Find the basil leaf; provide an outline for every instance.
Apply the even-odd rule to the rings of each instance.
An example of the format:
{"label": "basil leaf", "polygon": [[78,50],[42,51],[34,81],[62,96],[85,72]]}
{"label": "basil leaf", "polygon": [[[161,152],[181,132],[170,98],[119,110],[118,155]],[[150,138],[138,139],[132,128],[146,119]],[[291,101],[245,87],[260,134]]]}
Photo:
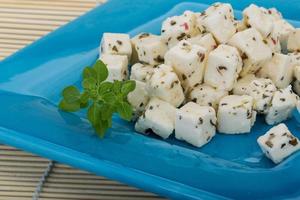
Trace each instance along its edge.
{"label": "basil leaf", "polygon": [[83,71],[82,75],[83,77],[83,79],[92,78],[96,79],[95,80],[97,79],[97,75],[95,69],[94,69],[90,67],[86,67]]}
{"label": "basil leaf", "polygon": [[95,78],[91,77],[89,78],[85,78],[82,82],[82,87],[85,89],[92,90],[90,89],[95,89],[97,86],[97,82]]}
{"label": "basil leaf", "polygon": [[108,70],[105,64],[100,60],[98,60],[94,65],[93,67],[96,73],[97,77],[98,84],[100,84],[102,82],[107,79],[108,75]]}

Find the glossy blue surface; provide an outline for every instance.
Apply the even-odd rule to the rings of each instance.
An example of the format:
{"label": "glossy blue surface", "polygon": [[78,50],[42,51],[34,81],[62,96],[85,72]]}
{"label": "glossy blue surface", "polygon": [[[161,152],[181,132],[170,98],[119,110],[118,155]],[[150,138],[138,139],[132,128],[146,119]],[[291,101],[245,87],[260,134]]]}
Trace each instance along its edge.
{"label": "glossy blue surface", "polygon": [[[259,118],[250,134],[233,136],[219,134],[207,145],[199,149],[171,138],[165,141],[157,138],[144,136],[134,132],[133,124],[125,122],[115,116],[112,129],[106,134],[105,139],[101,140],[94,134],[86,119],[84,112],[73,114],[59,111],[56,106],[60,96],[60,92],[63,87],[70,84],[79,84],[82,68],[93,63],[98,57],[98,46],[103,32],[128,32],[132,35],[142,31],[158,33],[161,21],[168,15],[180,14],[185,10],[201,11],[208,6],[204,4],[182,2],[178,0],[169,1],[151,0],[140,1],[134,0],[113,1],[113,0],[43,38],[0,63],[0,141],[13,146],[111,178],[118,180],[173,199],[224,199],[228,198],[243,199],[265,199],[300,198],[300,153],[296,153],[280,164],[276,166],[263,156],[256,142],[257,137],[270,128]],[[296,1],[290,1],[289,5],[282,0],[273,1],[255,2],[266,7],[275,6],[298,27],[300,4]],[[300,137],[300,127],[294,117],[285,123],[296,136]],[[241,9],[249,4],[249,1],[226,1],[232,3],[235,9]],[[210,5],[213,1],[201,1]]]}

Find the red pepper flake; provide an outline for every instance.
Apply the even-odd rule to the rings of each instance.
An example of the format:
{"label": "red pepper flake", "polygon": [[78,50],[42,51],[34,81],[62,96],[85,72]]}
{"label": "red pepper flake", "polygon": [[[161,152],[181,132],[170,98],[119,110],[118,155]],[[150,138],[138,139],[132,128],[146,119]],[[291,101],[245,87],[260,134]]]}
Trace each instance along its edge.
{"label": "red pepper flake", "polygon": [[276,45],[276,43],[277,43],[275,39],[271,37],[271,39],[274,45]]}
{"label": "red pepper flake", "polygon": [[179,26],[183,26],[186,31],[189,30],[189,27],[187,23],[186,22],[181,25]]}

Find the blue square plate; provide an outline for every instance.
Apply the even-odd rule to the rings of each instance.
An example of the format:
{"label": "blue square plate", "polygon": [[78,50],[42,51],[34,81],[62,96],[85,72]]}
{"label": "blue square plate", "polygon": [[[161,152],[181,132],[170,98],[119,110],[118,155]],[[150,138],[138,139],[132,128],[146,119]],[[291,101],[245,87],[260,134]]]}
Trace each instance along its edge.
{"label": "blue square plate", "polygon": [[[94,133],[86,119],[84,111],[75,114],[58,111],[57,106],[62,88],[71,84],[79,85],[81,71],[84,67],[93,63],[98,58],[98,48],[102,32],[129,32],[132,36],[142,31],[159,33],[161,23],[164,18],[171,15],[180,14],[185,10],[201,11],[213,2],[209,0],[203,0],[201,4],[195,1],[185,2],[178,0],[161,1],[157,0],[112,0],[63,27],[41,39],[10,57],[0,63],[0,142],[10,145],[86,170],[174,199],[265,199],[300,198],[300,153],[296,153],[280,164],[276,166],[263,156],[256,142],[256,138],[270,128],[259,118],[250,134],[232,136],[218,134],[209,144],[199,149],[171,138],[166,141],[141,135],[134,132],[132,124],[123,121],[115,115],[113,126],[102,141]],[[232,0],[226,2],[231,2],[234,8],[240,10],[252,3],[267,7],[275,7],[281,11],[286,18],[291,19],[291,23],[299,27],[300,15],[300,2],[296,0],[287,2],[283,0],[247,1]],[[295,117],[286,122],[292,132],[299,137],[300,133]],[[236,15],[240,17],[240,12],[236,10]]]}

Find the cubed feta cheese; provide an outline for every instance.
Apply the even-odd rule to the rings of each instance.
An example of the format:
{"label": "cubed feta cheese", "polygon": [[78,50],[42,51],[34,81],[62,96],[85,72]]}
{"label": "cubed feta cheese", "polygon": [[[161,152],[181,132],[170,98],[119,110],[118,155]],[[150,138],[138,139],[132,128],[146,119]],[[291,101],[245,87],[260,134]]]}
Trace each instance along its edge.
{"label": "cubed feta cheese", "polygon": [[152,131],[156,134],[165,139],[169,137],[173,132],[175,124],[175,122],[176,108],[167,102],[164,101],[157,98],[152,98],[149,102],[144,113],[141,115],[135,125],[135,130],[138,132],[145,133],[149,133],[147,132]]}
{"label": "cubed feta cheese", "polygon": [[252,27],[256,29],[262,34],[263,38],[266,38],[271,32],[273,28],[273,21],[271,17],[270,17],[268,13],[264,12],[264,10],[253,4],[252,4],[243,10],[243,18],[244,22],[248,27]]}
{"label": "cubed feta cheese", "polygon": [[104,54],[121,55],[126,55],[128,59],[129,60],[130,60],[132,52],[132,48],[129,36],[128,34],[114,33],[104,33],[101,41],[101,45],[100,54]]}
{"label": "cubed feta cheese", "polygon": [[147,90],[150,95],[150,96],[157,97],[163,100],[168,102],[174,106],[177,107],[181,105],[184,100],[184,94],[179,80],[176,74],[170,66],[163,64],[158,66],[157,66],[154,70],[153,74],[150,79],[147,83]]}
{"label": "cubed feta cheese", "polygon": [[253,98],[250,96],[244,95],[240,96],[236,95],[230,95],[222,98],[219,104],[219,107],[217,117],[218,124],[217,128],[219,132],[229,134],[237,134],[246,133],[250,132],[251,128],[254,123],[256,115],[256,112],[252,110],[253,102]]}
{"label": "cubed feta cheese", "polygon": [[147,33],[143,33],[137,36],[139,37],[135,43],[135,49],[138,55],[138,58],[140,62],[146,63],[152,65],[156,65],[164,62],[164,55],[167,51],[167,47],[165,43],[163,42],[162,41],[160,36],[155,35]]}
{"label": "cubed feta cheese", "polygon": [[181,82],[185,92],[189,91],[193,86],[197,84],[202,82],[204,70],[206,62],[206,50],[202,47],[197,45],[193,45],[185,40],[183,40],[169,50],[165,55],[165,64],[173,67]]}
{"label": "cubed feta cheese", "polygon": [[288,50],[287,49],[287,42],[289,33],[295,29],[292,25],[285,20],[284,19],[280,19],[273,22],[274,26],[273,27],[273,31],[277,36],[278,34],[281,46],[281,49],[284,51]]}
{"label": "cubed feta cheese", "polygon": [[228,91],[224,90],[218,90],[208,85],[202,84],[204,85],[201,85],[199,84],[192,89],[189,95],[189,100],[194,102],[202,106],[210,106],[217,110],[220,99],[225,96],[228,95]]}
{"label": "cubed feta cheese", "polygon": [[232,88],[238,77],[239,72],[241,71],[242,65],[242,60],[236,48],[226,45],[219,45],[217,48],[209,53],[206,69],[204,77],[204,81],[205,83],[210,85],[219,89],[226,90],[230,91]]}
{"label": "cubed feta cheese", "polygon": [[213,34],[214,37],[218,43],[225,43],[233,36],[236,31],[236,28],[234,22],[234,17],[233,10],[230,4],[216,3],[210,7],[199,16],[198,15],[197,21],[197,25],[200,30],[205,30]]}
{"label": "cubed feta cheese", "polygon": [[252,97],[253,97],[254,102],[254,106],[253,107],[257,112],[258,113],[267,113],[270,106],[271,101],[274,94],[277,89],[276,87],[270,79],[266,79],[260,78],[262,79],[254,80],[250,83],[246,92],[246,94]]}
{"label": "cubed feta cheese", "polygon": [[300,65],[296,65],[295,67],[294,65],[294,76],[299,82],[300,80]]}
{"label": "cubed feta cheese", "polygon": [[254,73],[258,71],[263,63],[268,60],[272,57],[272,53],[270,48],[267,44],[263,42],[263,38],[257,30],[253,28],[250,28],[243,31],[237,33],[230,39],[229,44],[239,49],[241,53],[244,64],[243,69],[240,75],[243,76],[247,75],[249,73]]}
{"label": "cubed feta cheese", "polygon": [[286,88],[291,82],[293,78],[293,67],[291,64],[290,56],[278,53],[275,53],[273,57],[263,65],[261,70],[257,74],[259,77],[270,78],[278,88]]}
{"label": "cubed feta cheese", "polygon": [[210,141],[214,137],[216,129],[216,115],[215,110],[211,107],[205,106],[201,106],[193,102],[189,102],[181,108],[176,110],[175,129],[175,137],[180,140],[183,140],[195,146],[200,147],[204,145]]}
{"label": "cubed feta cheese", "polygon": [[263,135],[258,138],[257,141],[263,153],[275,163],[279,163],[287,157],[289,156],[300,149],[299,141],[298,138],[293,135],[292,134],[289,130],[285,124],[282,123],[278,125],[273,127]]}
{"label": "cubed feta cheese", "polygon": [[271,125],[282,122],[283,121],[290,117],[292,110],[295,108],[297,99],[291,88],[291,86],[288,86],[288,87],[284,89],[280,89],[274,93],[270,108],[265,118],[267,124]]}
{"label": "cubed feta cheese", "polygon": [[131,68],[131,72],[130,79],[135,80],[141,81],[143,82],[147,82],[150,78],[152,76],[153,70],[153,66],[145,64],[139,63],[135,63]]}
{"label": "cubed feta cheese", "polygon": [[204,34],[200,34],[194,37],[188,39],[186,40],[192,44],[198,45],[205,48],[208,52],[209,52],[216,48],[217,46],[217,45],[214,39],[212,34],[210,33],[206,33]]}
{"label": "cubed feta cheese", "polygon": [[290,51],[300,51],[300,29],[298,28],[294,30],[289,33],[288,38],[287,45],[287,49]]}
{"label": "cubed feta cheese", "polygon": [[108,75],[107,81],[111,81],[112,82],[115,80],[120,80],[120,81],[128,79],[128,60],[127,56],[122,55],[118,55],[102,54],[100,57],[100,58],[107,66],[109,74]]}
{"label": "cubed feta cheese", "polygon": [[232,92],[233,90],[233,94],[238,95],[245,95],[248,89],[249,84],[254,80],[256,80],[257,79],[254,74],[249,74],[245,76],[240,78],[241,79],[238,79],[236,83],[235,82]]}
{"label": "cubed feta cheese", "polygon": [[183,15],[177,16],[173,16],[168,18],[162,23],[161,34],[164,41],[168,46],[170,48],[177,44],[181,40],[189,38],[197,34],[198,34],[198,30],[196,27],[196,16],[193,12],[189,11],[186,11]]}
{"label": "cubed feta cheese", "polygon": [[138,115],[142,113],[145,109],[146,105],[148,104],[149,98],[149,97],[146,90],[146,84],[143,82],[136,80],[136,86],[135,90],[129,93],[127,97],[129,103],[133,106],[134,112]]}

